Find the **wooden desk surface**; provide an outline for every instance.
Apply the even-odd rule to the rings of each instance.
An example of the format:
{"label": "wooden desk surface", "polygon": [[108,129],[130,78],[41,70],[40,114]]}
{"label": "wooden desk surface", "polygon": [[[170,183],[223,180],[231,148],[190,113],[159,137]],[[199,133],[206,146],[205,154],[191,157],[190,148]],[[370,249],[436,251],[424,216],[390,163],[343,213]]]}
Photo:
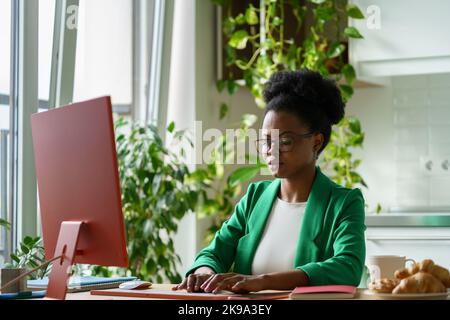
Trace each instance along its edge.
{"label": "wooden desk surface", "polygon": [[[159,300],[161,299],[147,298],[141,298],[120,296],[109,296],[91,295],[90,292],[79,292],[75,293],[68,293],[66,296],[66,300]],[[154,284],[153,283],[152,288],[159,290],[171,290],[174,285],[170,284]]]}
{"label": "wooden desk surface", "polygon": [[[161,299],[147,298],[124,297],[114,296],[109,296],[91,295],[90,292],[80,292],[76,293],[68,293],[66,297],[67,300],[159,300]],[[358,287],[356,298],[355,296],[354,300],[372,300],[376,299],[372,296],[369,296],[364,294],[365,289],[359,289]],[[152,288],[159,290],[170,290],[175,285],[171,284],[153,284]],[[447,297],[447,300],[450,300],[450,297]],[[347,300],[349,299],[344,299]]]}

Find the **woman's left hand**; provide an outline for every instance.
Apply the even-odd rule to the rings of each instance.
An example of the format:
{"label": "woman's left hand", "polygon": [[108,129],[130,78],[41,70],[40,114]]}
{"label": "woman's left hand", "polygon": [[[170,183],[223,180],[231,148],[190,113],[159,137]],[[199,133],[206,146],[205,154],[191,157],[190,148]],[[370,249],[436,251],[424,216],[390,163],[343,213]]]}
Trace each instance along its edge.
{"label": "woman's left hand", "polygon": [[264,276],[258,275],[245,275],[233,273],[223,273],[221,274],[216,274],[212,276],[206,281],[202,284],[200,288],[207,292],[217,293],[223,290],[227,290],[231,291],[235,293],[245,293],[258,291],[266,289],[266,285],[265,281]]}

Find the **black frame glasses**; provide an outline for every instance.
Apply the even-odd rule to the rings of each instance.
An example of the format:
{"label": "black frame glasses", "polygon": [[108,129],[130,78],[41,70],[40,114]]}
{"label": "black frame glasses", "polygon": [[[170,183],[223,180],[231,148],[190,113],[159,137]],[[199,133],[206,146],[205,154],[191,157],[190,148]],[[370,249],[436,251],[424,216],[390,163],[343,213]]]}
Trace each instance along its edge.
{"label": "black frame glasses", "polygon": [[[294,133],[290,133],[286,136],[281,136],[278,140],[264,139],[259,139],[255,141],[256,145],[256,149],[258,153],[264,155],[268,154],[268,150],[272,147],[272,144],[278,145],[278,149],[279,153],[287,152],[291,152],[294,148],[296,140],[295,138],[299,139],[304,139],[312,136],[316,133],[311,131],[310,133],[300,134]],[[268,146],[270,140],[270,148]]]}

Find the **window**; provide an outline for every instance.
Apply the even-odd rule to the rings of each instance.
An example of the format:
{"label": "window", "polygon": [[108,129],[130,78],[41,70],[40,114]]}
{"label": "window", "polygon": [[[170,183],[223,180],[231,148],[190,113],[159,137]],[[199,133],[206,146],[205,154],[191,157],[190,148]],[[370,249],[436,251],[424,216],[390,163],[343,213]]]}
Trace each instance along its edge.
{"label": "window", "polygon": [[[8,167],[9,155],[8,150],[9,128],[9,123],[10,119],[9,110],[10,78],[10,54],[11,48],[10,44],[11,38],[11,0],[0,0],[0,41],[1,45],[0,56],[0,140],[0,218],[7,220],[8,204]],[[0,228],[0,265],[3,264],[5,256],[7,255],[7,232],[5,228]]]}
{"label": "window", "polygon": [[[148,104],[149,88],[148,83],[160,81],[159,77],[149,77],[152,50],[155,46],[152,41],[154,16],[163,16],[164,10],[154,10],[154,3],[164,3],[163,0],[154,1],[140,0],[73,0],[66,2],[55,0],[26,1],[0,0],[0,217],[13,222],[10,231],[0,228],[0,267],[24,236],[40,233],[39,208],[36,204],[36,186],[32,161],[32,146],[29,117],[36,111],[42,111],[54,106],[89,99],[103,95],[111,95],[114,113],[146,120]],[[73,28],[66,27],[69,20],[75,23]],[[68,101],[58,104],[54,101]],[[25,12],[27,19],[22,18]],[[135,103],[139,108],[132,107]]]}
{"label": "window", "polygon": [[[51,65],[53,42],[55,11],[55,0],[39,0],[39,23],[38,46],[38,58],[39,62],[38,79],[38,91],[39,107],[38,111],[40,112],[48,109],[49,103],[51,69]],[[39,202],[37,195],[37,225],[38,235],[41,235],[41,224]]]}
{"label": "window", "polygon": [[[0,217],[11,222],[17,221],[17,211],[12,204],[17,200],[10,197],[11,181],[17,186],[17,175],[13,173],[16,172],[17,168],[13,169],[10,161],[12,149],[11,143],[10,110],[11,82],[11,64],[13,60],[11,56],[12,22],[13,11],[11,6],[12,0],[0,0],[0,39],[2,51],[0,49],[0,84]],[[51,65],[51,58],[53,38],[53,30],[55,11],[55,0],[40,0],[38,4],[38,15],[39,24],[38,31],[38,63],[39,67],[38,74],[38,87],[39,109],[41,111],[48,108]],[[0,228],[0,265],[2,265],[8,260],[11,249],[11,244],[15,244],[17,240],[21,242],[21,239],[15,239],[17,232],[15,223],[12,223],[11,230],[8,231],[4,228]]]}
{"label": "window", "polygon": [[132,0],[80,0],[79,3],[75,69],[74,94],[74,101],[80,101],[104,95],[111,95],[114,111],[127,114],[131,113],[132,91]]}
{"label": "window", "polygon": [[41,109],[47,109],[48,105],[50,86],[51,63],[52,53],[53,35],[55,11],[55,0],[39,0],[39,33],[38,48],[39,56],[38,54],[39,63],[38,86],[39,108]]}

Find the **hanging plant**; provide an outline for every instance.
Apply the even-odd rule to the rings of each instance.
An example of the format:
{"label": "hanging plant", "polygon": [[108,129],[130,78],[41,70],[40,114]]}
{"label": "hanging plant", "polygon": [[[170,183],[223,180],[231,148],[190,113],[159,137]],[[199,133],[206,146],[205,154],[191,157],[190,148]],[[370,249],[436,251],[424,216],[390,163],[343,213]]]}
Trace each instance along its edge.
{"label": "hanging plant", "polygon": [[[221,10],[223,16],[222,25],[224,48],[224,78],[217,81],[217,88],[219,92],[227,91],[231,97],[241,88],[245,88],[251,92],[258,108],[263,109],[265,105],[263,98],[264,86],[274,72],[282,70],[296,70],[305,68],[317,71],[324,76],[333,77],[336,81],[345,102],[353,96],[353,87],[356,76],[353,66],[347,61],[348,39],[362,39],[363,37],[356,28],[347,25],[348,19],[363,19],[364,15],[358,7],[343,0],[309,0],[305,1],[283,0],[265,0],[244,2],[236,0],[212,0]],[[319,164],[336,182],[350,188],[368,186],[357,170],[362,160],[354,159],[351,149],[363,147],[364,135],[359,120],[355,117],[346,116],[333,130],[330,141],[321,158]],[[232,211],[226,206],[227,213],[220,212],[207,238],[212,239],[213,234]],[[220,104],[220,119],[224,119],[232,107],[231,102]],[[238,185],[252,179],[255,175],[243,175]],[[222,195],[218,195],[219,203]]]}

